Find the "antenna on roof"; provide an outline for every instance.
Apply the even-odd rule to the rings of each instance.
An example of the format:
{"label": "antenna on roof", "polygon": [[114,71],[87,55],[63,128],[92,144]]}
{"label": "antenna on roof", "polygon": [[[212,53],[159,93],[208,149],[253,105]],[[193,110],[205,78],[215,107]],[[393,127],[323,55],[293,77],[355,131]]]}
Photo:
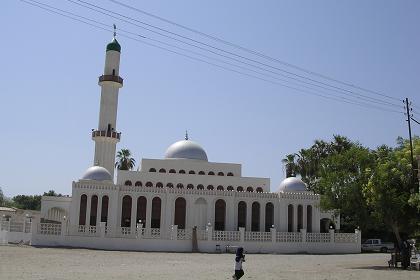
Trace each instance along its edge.
{"label": "antenna on roof", "polygon": [[187,129],[185,135],[185,140],[189,140],[188,133]]}
{"label": "antenna on roof", "polygon": [[113,36],[115,39],[116,35],[116,26],[117,25],[113,24],[113,30],[114,28]]}

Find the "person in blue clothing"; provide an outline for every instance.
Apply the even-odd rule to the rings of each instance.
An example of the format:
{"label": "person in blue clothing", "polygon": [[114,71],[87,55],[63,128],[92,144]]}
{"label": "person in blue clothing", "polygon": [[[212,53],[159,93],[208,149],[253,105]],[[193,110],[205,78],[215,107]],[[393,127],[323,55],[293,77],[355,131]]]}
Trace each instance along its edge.
{"label": "person in blue clothing", "polygon": [[242,247],[238,247],[236,251],[235,264],[234,268],[235,270],[235,274],[231,277],[234,279],[240,279],[244,274],[244,272],[242,268],[242,263],[245,262],[245,256],[243,253],[243,249]]}

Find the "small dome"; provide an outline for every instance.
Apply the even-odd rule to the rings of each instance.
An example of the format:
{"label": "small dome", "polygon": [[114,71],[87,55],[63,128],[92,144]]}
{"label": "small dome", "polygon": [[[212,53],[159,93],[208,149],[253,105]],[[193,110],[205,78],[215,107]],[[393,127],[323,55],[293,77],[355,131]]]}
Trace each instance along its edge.
{"label": "small dome", "polygon": [[106,181],[111,181],[113,180],[111,175],[108,170],[103,167],[99,166],[93,166],[89,168],[88,168],[82,178],[83,180],[87,180]]}
{"label": "small dome", "polygon": [[308,191],[307,188],[306,184],[300,179],[295,177],[291,177],[284,179],[280,184],[277,192],[304,192]]}
{"label": "small dome", "polygon": [[107,44],[106,51],[110,51],[111,50],[121,52],[121,47],[117,40],[114,37],[113,39],[108,45]]}
{"label": "small dome", "polygon": [[171,145],[166,151],[165,158],[170,159],[192,159],[199,160],[208,161],[207,155],[203,148],[197,143],[193,141],[189,140],[181,140]]}

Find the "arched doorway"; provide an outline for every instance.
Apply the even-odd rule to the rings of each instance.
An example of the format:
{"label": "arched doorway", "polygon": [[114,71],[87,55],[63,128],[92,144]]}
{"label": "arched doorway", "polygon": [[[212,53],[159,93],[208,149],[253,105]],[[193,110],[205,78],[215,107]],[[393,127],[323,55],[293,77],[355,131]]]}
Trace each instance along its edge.
{"label": "arched doorway", "polygon": [[160,228],[161,210],[161,200],[159,197],[155,197],[152,201],[152,211],[151,224],[151,228]]}
{"label": "arched doorway", "polygon": [[265,210],[265,231],[268,232],[270,231],[270,229],[274,223],[274,205],[270,202],[269,201],[266,205]]}
{"label": "arched doorway", "polygon": [[195,225],[197,226],[197,230],[198,229],[204,230],[205,229],[208,222],[207,217],[207,203],[205,199],[203,198],[199,198],[195,201],[194,206],[195,212],[194,210],[195,216]]}
{"label": "arched doorway", "polygon": [[307,232],[312,232],[312,207],[313,206],[309,205],[307,207]]}
{"label": "arched doorway", "polygon": [[144,228],[146,225],[146,217],[147,201],[146,197],[142,196],[139,196],[137,200],[136,219],[136,223],[142,223]]}
{"label": "arched doorway", "polygon": [[174,221],[174,225],[178,225],[178,229],[185,229],[186,223],[186,201],[184,198],[180,197],[176,199],[175,204],[175,210]]}
{"label": "arched doorway", "polygon": [[105,195],[105,196],[102,197],[101,217],[101,222],[105,222],[107,225],[108,213],[109,197]]}
{"label": "arched doorway", "polygon": [[121,227],[130,227],[131,225],[131,216],[132,200],[131,196],[127,195],[123,197],[122,204],[121,224]]}
{"label": "arched doorway", "polygon": [[87,196],[86,194],[82,194],[80,200],[79,217],[79,225],[86,225],[86,220],[87,202]]}
{"label": "arched doorway", "polygon": [[91,198],[91,202],[90,217],[89,225],[92,226],[96,226],[97,216],[98,197],[97,195],[93,195]]}
{"label": "arched doorway", "polygon": [[246,228],[246,223],[247,207],[246,203],[244,201],[240,201],[238,204],[238,229],[241,227]]}
{"label": "arched doorway", "polygon": [[300,231],[303,227],[303,207],[302,205],[298,205],[297,211],[298,216],[297,231],[300,232]]}
{"label": "arched doorway", "polygon": [[218,199],[215,204],[215,214],[214,229],[219,231],[223,231],[225,230],[225,226],[226,208],[226,204],[224,200],[220,199]]}
{"label": "arched doorway", "polygon": [[251,231],[259,231],[260,229],[260,205],[258,202],[254,202],[252,205],[252,218],[251,227]]}
{"label": "arched doorway", "polygon": [[294,208],[292,204],[289,204],[288,207],[288,232],[293,232],[294,228],[294,211],[293,207]]}

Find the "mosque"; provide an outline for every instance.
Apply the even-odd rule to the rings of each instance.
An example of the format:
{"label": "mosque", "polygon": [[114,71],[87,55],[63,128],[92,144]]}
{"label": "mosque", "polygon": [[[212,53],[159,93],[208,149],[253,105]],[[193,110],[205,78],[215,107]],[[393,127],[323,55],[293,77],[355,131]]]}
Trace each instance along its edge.
{"label": "mosque", "polygon": [[32,221],[32,244],[37,245],[81,247],[124,250],[165,251],[201,251],[206,252],[223,251],[231,247],[242,246],[249,252],[270,252],[351,253],[360,252],[360,232],[350,233],[339,233],[339,217],[332,212],[324,212],[319,208],[320,196],[310,191],[300,179],[291,177],[282,181],[276,192],[270,192],[270,178],[244,177],[241,170],[241,164],[209,162],[206,151],[186,134],[184,139],[170,145],[162,159],[142,159],[140,170],[118,170],[114,181],[116,145],[122,138],[116,127],[119,89],[123,87],[123,79],[120,75],[120,63],[121,47],[115,37],[106,47],[104,74],[99,77],[101,93],[98,128],[90,133],[95,145],[93,164],[78,181],[72,182],[72,197],[43,197],[40,220]]}

